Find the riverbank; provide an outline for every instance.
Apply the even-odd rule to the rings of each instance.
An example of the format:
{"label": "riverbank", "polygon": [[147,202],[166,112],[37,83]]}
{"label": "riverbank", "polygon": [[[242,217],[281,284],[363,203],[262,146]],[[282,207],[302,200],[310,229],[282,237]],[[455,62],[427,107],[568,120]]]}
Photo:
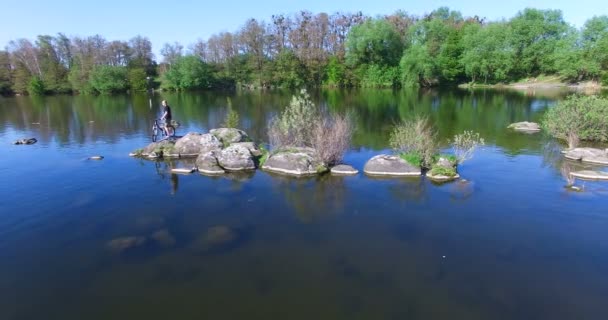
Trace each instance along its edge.
{"label": "riverbank", "polygon": [[466,83],[458,85],[459,88],[480,88],[503,89],[520,89],[524,90],[531,89],[544,89],[567,88],[584,91],[595,91],[604,89],[608,89],[608,86],[604,86],[600,83],[596,81],[587,81],[574,83],[568,82],[557,76],[538,76],[540,77],[527,78],[511,83],[484,84],[480,83]]}

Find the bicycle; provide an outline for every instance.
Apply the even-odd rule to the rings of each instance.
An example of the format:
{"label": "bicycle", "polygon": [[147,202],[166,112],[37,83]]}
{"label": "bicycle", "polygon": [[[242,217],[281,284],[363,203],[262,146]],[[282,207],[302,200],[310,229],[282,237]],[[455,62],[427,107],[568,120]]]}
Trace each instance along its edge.
{"label": "bicycle", "polygon": [[174,137],[176,132],[177,122],[173,123],[173,121],[169,124],[162,122],[161,123],[161,119],[155,119],[152,126],[152,141],[156,143],[158,136],[160,130],[161,135],[163,139],[168,138],[167,133],[165,130],[165,128],[169,131],[169,135],[170,137]]}

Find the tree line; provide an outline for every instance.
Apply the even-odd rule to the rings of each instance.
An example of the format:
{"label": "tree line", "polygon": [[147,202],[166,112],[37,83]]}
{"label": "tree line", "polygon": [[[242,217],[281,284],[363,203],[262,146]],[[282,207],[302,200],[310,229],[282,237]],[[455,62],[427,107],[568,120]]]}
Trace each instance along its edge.
{"label": "tree line", "polygon": [[390,15],[371,17],[359,13],[314,14],[306,10],[290,15],[273,15],[270,22],[248,19],[237,32],[220,32],[206,40],[200,39],[186,48],[180,43],[166,43],[160,51],[163,58],[156,62],[149,38],[137,36],[127,41],[108,41],[100,35],[70,38],[61,33],[55,36],[41,35],[33,41],[26,39],[12,40],[0,54],[0,94],[104,93],[143,91],[153,88],[172,90],[215,89],[239,86],[263,88],[274,87],[331,86],[344,87],[384,87],[449,85],[465,83],[504,83],[541,75],[554,75],[571,82],[590,80],[608,84],[608,16],[591,17],[580,30],[566,23],[560,10],[524,9],[508,20],[490,21],[477,17],[463,17],[460,12],[443,7],[419,17],[400,10]]}

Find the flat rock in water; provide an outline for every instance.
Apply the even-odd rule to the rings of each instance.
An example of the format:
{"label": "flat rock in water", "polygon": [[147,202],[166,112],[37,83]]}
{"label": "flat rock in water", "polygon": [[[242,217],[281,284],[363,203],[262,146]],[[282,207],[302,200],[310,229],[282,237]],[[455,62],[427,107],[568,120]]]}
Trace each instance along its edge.
{"label": "flat rock in water", "polygon": [[608,165],[608,154],[605,150],[594,148],[577,148],[565,151],[565,158],[573,160],[580,160],[586,162],[597,164],[604,164]]}
{"label": "flat rock in water", "polygon": [[507,127],[516,131],[527,132],[537,132],[541,131],[540,125],[538,123],[523,121],[525,122],[521,122],[513,123]]}
{"label": "flat rock in water", "polygon": [[262,167],[265,170],[276,173],[297,176],[301,176],[314,175],[318,174],[320,169],[326,169],[321,162],[317,161],[315,157],[316,151],[311,148],[288,148],[270,155]]}
{"label": "flat rock in water", "polygon": [[92,156],[87,159],[92,160],[101,160],[105,158],[102,156]]}
{"label": "flat rock in water", "polygon": [[253,170],[256,168],[254,157],[251,152],[247,145],[243,145],[240,143],[233,143],[228,147],[220,151],[217,157],[218,162],[221,167],[226,170],[230,171]]}
{"label": "flat rock in water", "polygon": [[608,180],[608,172],[597,171],[587,170],[581,170],[583,171],[579,171],[571,172],[570,175],[577,178],[592,180]]}
{"label": "flat rock in water", "polygon": [[173,168],[175,169],[171,169],[172,174],[173,173],[182,174],[189,174],[194,172],[197,171],[193,168],[188,169],[184,168]]}
{"label": "flat rock in water", "polygon": [[410,164],[398,156],[390,155],[377,155],[369,160],[364,167],[364,172],[369,175],[380,176],[421,176],[421,168]]}
{"label": "flat rock in water", "polygon": [[358,170],[349,165],[348,165],[340,164],[342,165],[338,165],[331,168],[331,173],[335,175],[354,175],[358,174]]}
{"label": "flat rock in water", "polygon": [[211,151],[220,150],[223,146],[222,142],[214,135],[209,133],[205,134],[198,133],[194,132],[190,132],[176,141],[172,153],[179,155],[181,157],[195,157],[202,153],[206,153]]}
{"label": "flat rock in water", "polygon": [[430,173],[430,170],[425,176],[431,180],[438,182],[445,182],[459,179],[460,177],[459,173],[454,176],[438,175],[434,175]]}
{"label": "flat rock in water", "polygon": [[20,139],[13,142],[13,144],[18,145],[29,145],[34,144],[38,141],[37,140],[36,138],[27,138],[23,139]]}

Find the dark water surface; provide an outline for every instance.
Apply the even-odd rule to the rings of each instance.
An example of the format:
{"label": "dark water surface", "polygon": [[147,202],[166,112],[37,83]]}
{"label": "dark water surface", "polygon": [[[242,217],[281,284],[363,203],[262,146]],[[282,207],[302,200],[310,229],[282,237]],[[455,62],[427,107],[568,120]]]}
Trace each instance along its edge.
{"label": "dark water surface", "polygon": [[[242,127],[255,141],[266,141],[266,122],[289,102],[290,93],[216,93],[86,97],[0,98],[0,263],[0,319],[605,319],[608,312],[608,183],[578,182],[585,192],[566,191],[560,169],[564,164],[557,145],[545,136],[513,133],[505,129],[509,123],[522,120],[538,121],[547,108],[563,97],[562,93],[536,94],[482,91],[373,91],[326,91],[314,93],[315,102],[333,112],[355,110],[359,127],[345,161],[361,170],[370,157],[388,151],[388,136],[393,123],[416,114],[426,114],[433,121],[446,148],[448,138],[466,129],[480,132],[488,144],[458,170],[467,181],[436,185],[425,179],[373,179],[361,174],[353,177],[285,178],[260,171],[219,177],[170,175],[169,168],[188,164],[145,161],[128,157],[128,153],[149,143],[149,124],[160,111],[160,99],[168,99],[182,127],[177,132],[204,131],[220,125],[226,113],[226,96],[231,96],[233,106],[240,114]],[[36,136],[38,144],[14,147],[12,140]],[[102,161],[85,160],[92,155],[106,156]]]}

